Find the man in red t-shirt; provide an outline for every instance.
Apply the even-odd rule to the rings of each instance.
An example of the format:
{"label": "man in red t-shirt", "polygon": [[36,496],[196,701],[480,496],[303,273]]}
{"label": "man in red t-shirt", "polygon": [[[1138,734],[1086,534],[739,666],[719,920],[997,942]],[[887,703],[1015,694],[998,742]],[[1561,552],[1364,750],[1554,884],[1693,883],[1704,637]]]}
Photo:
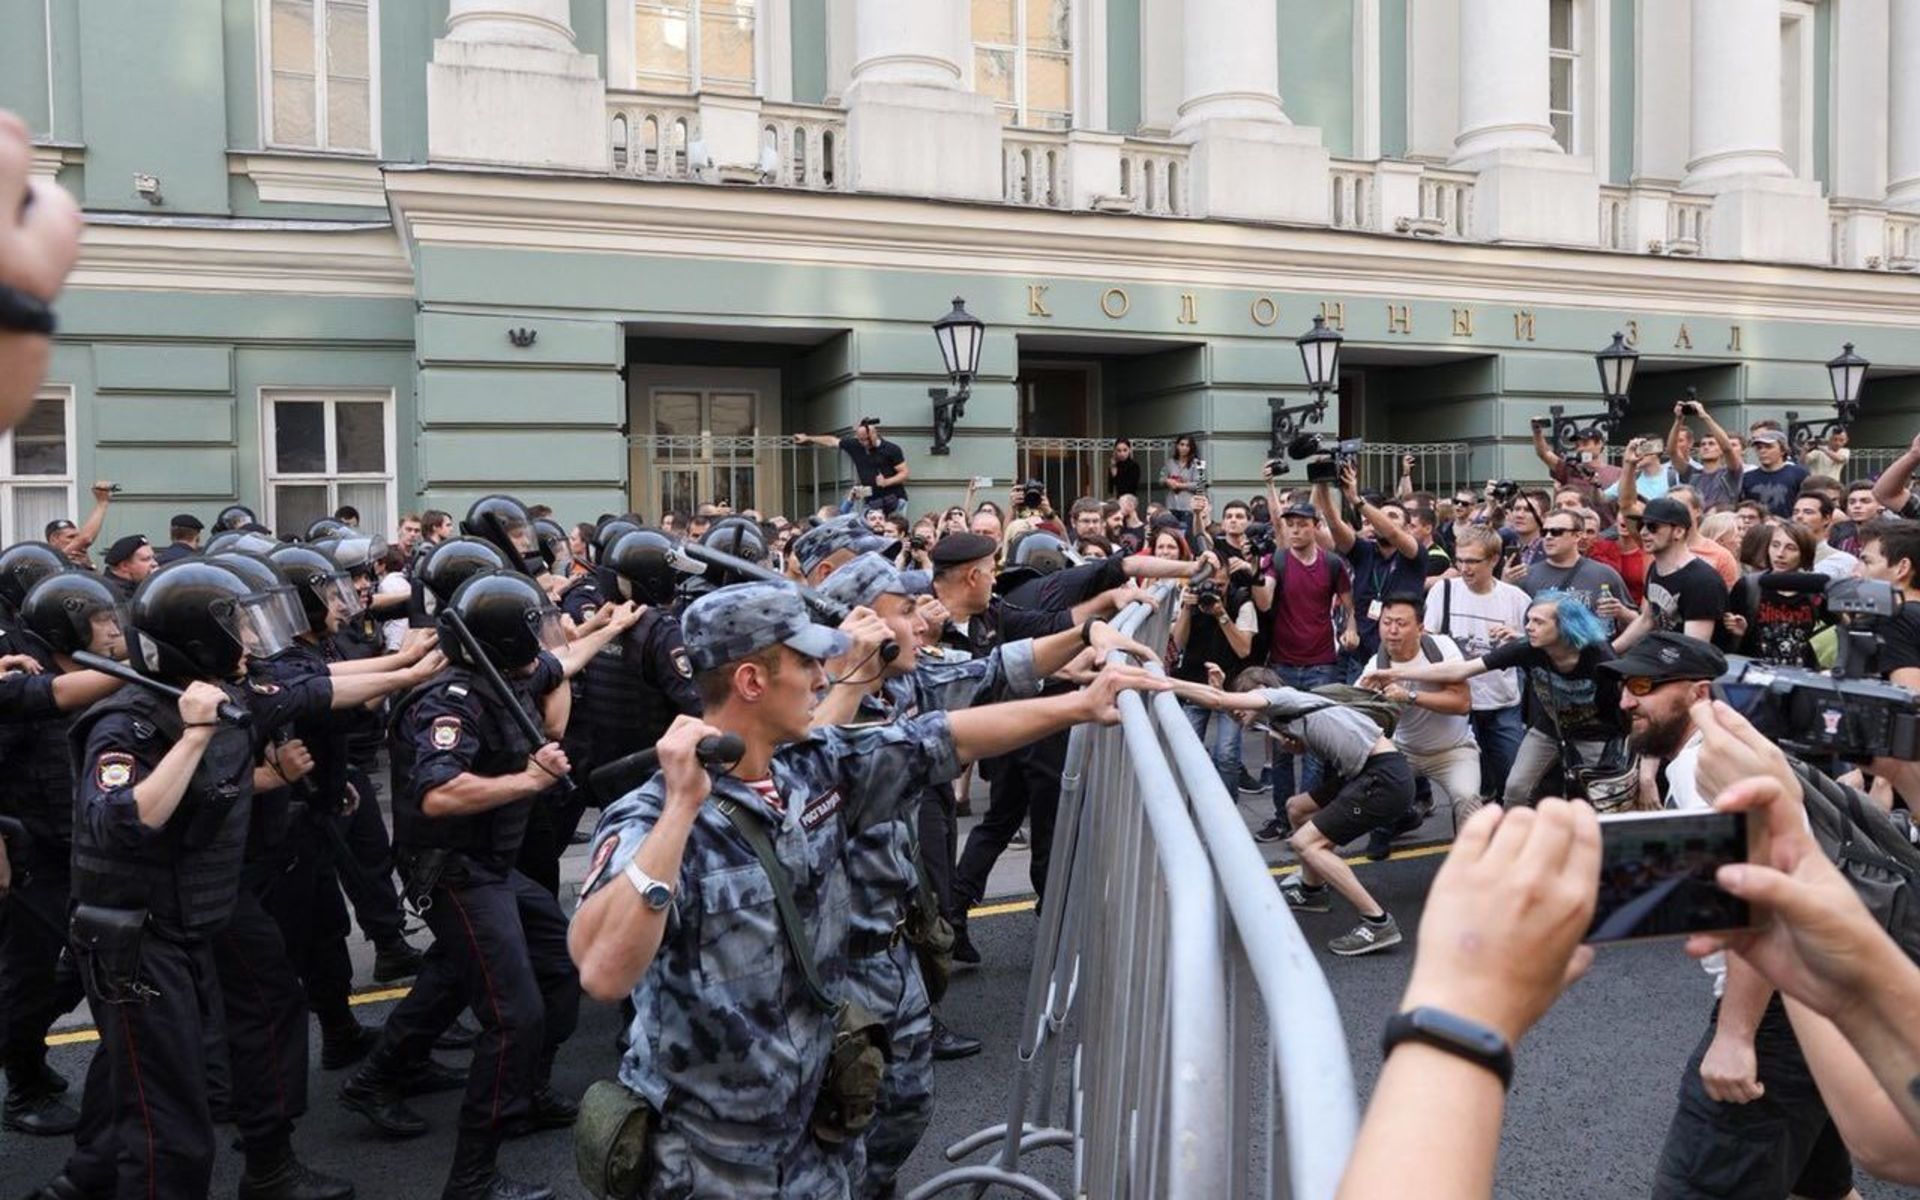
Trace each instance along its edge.
{"label": "man in red t-shirt", "polygon": [[[1269,662],[1285,685],[1303,690],[1340,681],[1336,660],[1340,648],[1352,649],[1359,644],[1350,571],[1344,559],[1323,549],[1319,541],[1320,513],[1309,504],[1295,504],[1281,511],[1280,522],[1284,546],[1273,555],[1252,595],[1258,611],[1273,616]],[[1257,841],[1272,842],[1286,838],[1290,831],[1283,807],[1286,797],[1311,789],[1320,781],[1325,766],[1316,756],[1303,756],[1296,783],[1294,756],[1276,754],[1273,771],[1275,814],[1255,835]]]}

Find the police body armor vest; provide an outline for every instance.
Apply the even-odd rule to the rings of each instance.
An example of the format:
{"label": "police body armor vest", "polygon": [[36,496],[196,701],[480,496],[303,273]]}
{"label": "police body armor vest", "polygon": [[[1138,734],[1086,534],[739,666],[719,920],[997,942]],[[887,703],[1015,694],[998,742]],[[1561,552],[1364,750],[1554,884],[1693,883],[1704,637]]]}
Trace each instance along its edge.
{"label": "police body armor vest", "polygon": [[647,646],[661,622],[674,619],[651,607],[630,630],[601,650],[582,672],[585,684],[578,713],[589,726],[594,767],[656,744],[678,714],[663,686],[647,677]]}
{"label": "police body armor vest", "polygon": [[[175,813],[159,837],[138,848],[100,843],[87,820],[73,821],[73,896],[77,902],[116,908],[146,908],[156,928],[177,935],[207,935],[229,920],[239,887],[251,805],[254,747],[251,731],[218,725]],[[77,763],[95,724],[110,713],[127,713],[142,728],[152,728],[153,758],[157,760],[180,736],[181,726],[176,705],[141,688],[129,686],[94,706],[72,723],[71,743]],[[247,697],[222,683],[228,699],[244,705]],[[79,762],[78,770],[92,769],[89,763]]]}
{"label": "police body armor vest", "polygon": [[37,859],[65,858],[63,851],[70,842],[74,817],[72,768],[68,738],[73,719],[65,714],[38,721],[4,726],[0,738],[0,760],[6,767],[0,774],[0,812],[20,819],[35,841]]}
{"label": "police body armor vest", "polygon": [[[537,795],[476,814],[454,817],[430,817],[422,811],[423,794],[413,784],[419,701],[433,692],[460,689],[455,695],[474,698],[478,703],[464,705],[463,724],[476,708],[483,714],[468,735],[478,737],[482,749],[470,765],[473,774],[492,777],[514,774],[525,768],[530,750],[518,728],[498,707],[484,684],[475,679],[470,669],[456,667],[411,691],[396,705],[389,748],[393,794],[393,842],[397,848],[410,850],[445,849],[461,852],[487,865],[505,869],[516,860]],[[525,690],[516,680],[508,680],[509,687],[523,702]]]}

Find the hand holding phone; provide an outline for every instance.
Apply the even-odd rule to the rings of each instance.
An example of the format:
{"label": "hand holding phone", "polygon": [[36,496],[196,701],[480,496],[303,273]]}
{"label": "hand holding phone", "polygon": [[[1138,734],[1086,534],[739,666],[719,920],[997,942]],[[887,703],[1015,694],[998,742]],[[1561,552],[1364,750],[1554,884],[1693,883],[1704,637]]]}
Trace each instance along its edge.
{"label": "hand holding phone", "polygon": [[1755,914],[1748,902],[1723,889],[1717,881],[1720,868],[1752,861],[1766,861],[1767,826],[1742,812],[1688,811],[1613,814],[1600,819],[1602,854],[1597,905],[1584,941],[1596,943],[1735,931],[1757,927]]}

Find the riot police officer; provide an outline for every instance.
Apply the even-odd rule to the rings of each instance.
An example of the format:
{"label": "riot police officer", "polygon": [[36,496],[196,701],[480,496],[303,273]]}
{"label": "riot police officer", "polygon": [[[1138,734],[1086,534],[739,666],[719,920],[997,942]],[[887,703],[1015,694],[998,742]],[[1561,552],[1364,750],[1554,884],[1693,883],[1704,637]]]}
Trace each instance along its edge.
{"label": "riot police officer", "polygon": [[[0,1056],[9,1080],[3,1126],[13,1131],[42,1136],[71,1134],[80,1114],[59,1098],[68,1086],[46,1063],[45,1037],[55,1020],[76,1006],[84,994],[78,976],[62,953],[66,943],[73,808],[73,778],[67,739],[70,719],[54,710],[37,720],[0,725],[0,753],[9,768],[0,774],[0,813],[19,820],[27,837],[10,849],[14,879],[0,927],[0,1026],[6,1033]],[[116,596],[93,575],[68,571],[49,576],[27,594],[20,611],[22,635],[42,670],[52,675],[81,670],[70,656],[84,650],[114,659],[125,659],[125,641],[116,618]]]}
{"label": "riot police officer", "polygon": [[[70,569],[70,564],[50,545],[40,542],[21,542],[8,547],[0,555],[0,625],[10,629],[17,626],[21,608],[29,591],[43,579]],[[18,650],[0,637],[0,646],[10,653]]]}
{"label": "riot police officer", "polygon": [[[494,669],[470,661],[453,638],[446,643],[456,665],[403,700],[392,725],[395,842],[409,893],[437,938],[413,990],[390,1015],[378,1046],[340,1093],[343,1104],[395,1136],[423,1133],[426,1124],[403,1103],[406,1074],[461,1008],[471,1006],[483,1029],[474,1050],[445,1197],[537,1200],[553,1195],[546,1187],[509,1180],[498,1173],[496,1159],[501,1139],[520,1129],[569,1127],[577,1109],[548,1086],[553,1055],[576,1025],[579,981],[565,950],[567,921],[554,897],[513,867],[531,808],[569,772],[566,756],[554,741],[532,746],[503,705],[515,704],[552,738],[565,726],[571,698],[561,663],[549,651],[563,641],[558,615],[534,583],[507,571],[473,576],[449,603]],[[512,694],[493,694],[496,678]]]}

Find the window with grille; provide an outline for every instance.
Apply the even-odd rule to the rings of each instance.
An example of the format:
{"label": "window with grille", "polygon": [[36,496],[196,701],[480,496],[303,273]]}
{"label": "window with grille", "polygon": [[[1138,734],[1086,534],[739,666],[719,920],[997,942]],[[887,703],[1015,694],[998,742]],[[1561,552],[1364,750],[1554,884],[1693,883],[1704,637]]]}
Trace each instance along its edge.
{"label": "window with grille", "polygon": [[1071,0],[972,0],[975,90],[993,97],[1007,124],[1029,128],[1066,129],[1072,126],[1070,19]]}
{"label": "window with grille", "polygon": [[390,392],[319,393],[287,390],[262,392],[263,457],[268,524],[279,534],[303,534],[312,522],[348,504],[360,512],[360,529],[390,535],[395,501],[394,401]]}
{"label": "window with grille", "polygon": [[1549,0],[1549,114],[1553,138],[1568,154],[1575,153],[1576,74],[1578,61],[1575,0]]}
{"label": "window with grille", "polygon": [[756,95],[756,46],[759,0],[635,0],[635,73],[638,90],[679,94],[709,92],[742,95]]}
{"label": "window with grille", "polygon": [[74,405],[69,389],[56,388],[40,391],[26,417],[12,429],[0,434],[0,522],[8,543],[43,539],[47,523],[58,518],[81,519],[75,511],[72,414]]}
{"label": "window with grille", "polygon": [[262,0],[262,58],[267,66],[264,91],[265,144],[273,147],[368,153],[377,151],[374,70],[377,55],[376,0]]}

